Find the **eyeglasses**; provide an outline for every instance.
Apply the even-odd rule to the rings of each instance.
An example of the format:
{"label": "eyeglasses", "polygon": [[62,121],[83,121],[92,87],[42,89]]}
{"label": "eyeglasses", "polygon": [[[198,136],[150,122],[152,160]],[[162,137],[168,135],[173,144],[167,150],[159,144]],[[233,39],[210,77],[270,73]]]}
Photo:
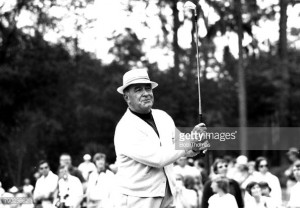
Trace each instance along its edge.
{"label": "eyeglasses", "polygon": [[226,164],[225,165],[221,165],[217,167],[220,169],[223,168],[227,168],[229,166]]}
{"label": "eyeglasses", "polygon": [[48,167],[50,166],[46,166],[45,167],[41,167],[38,169],[42,170],[50,168]]}
{"label": "eyeglasses", "polygon": [[264,164],[266,165],[259,165],[259,168],[268,167],[268,164]]}
{"label": "eyeglasses", "polygon": [[293,171],[300,171],[300,165],[295,165],[295,168],[294,166]]}

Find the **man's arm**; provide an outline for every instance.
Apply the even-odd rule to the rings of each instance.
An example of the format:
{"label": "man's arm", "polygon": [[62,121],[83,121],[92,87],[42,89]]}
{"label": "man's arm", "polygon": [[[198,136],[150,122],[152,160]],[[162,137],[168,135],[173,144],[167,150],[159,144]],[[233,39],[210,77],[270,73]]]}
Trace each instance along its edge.
{"label": "man's arm", "polygon": [[120,153],[125,155],[131,158],[136,161],[149,166],[157,168],[161,168],[174,162],[178,159],[183,156],[192,157],[198,154],[200,152],[195,152],[191,150],[175,150],[175,146],[160,146],[156,144],[148,138],[144,133],[133,128],[131,129],[126,128],[122,127],[117,127],[115,137],[115,142],[116,150]]}

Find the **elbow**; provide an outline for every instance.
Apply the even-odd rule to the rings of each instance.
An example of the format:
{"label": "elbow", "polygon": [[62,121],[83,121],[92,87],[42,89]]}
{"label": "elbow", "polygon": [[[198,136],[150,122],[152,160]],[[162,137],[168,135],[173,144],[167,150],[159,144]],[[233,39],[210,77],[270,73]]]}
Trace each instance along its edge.
{"label": "elbow", "polygon": [[154,160],[149,164],[148,165],[155,168],[159,168],[159,169],[163,168],[169,164],[165,161],[161,159],[157,158],[158,159]]}

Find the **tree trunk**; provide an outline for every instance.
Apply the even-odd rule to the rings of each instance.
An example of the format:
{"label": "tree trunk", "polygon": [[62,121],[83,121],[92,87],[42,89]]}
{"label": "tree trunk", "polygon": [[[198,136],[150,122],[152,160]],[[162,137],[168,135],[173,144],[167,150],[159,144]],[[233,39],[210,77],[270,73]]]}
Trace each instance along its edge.
{"label": "tree trunk", "polygon": [[279,106],[279,119],[280,117],[279,124],[281,126],[288,126],[289,104],[289,73],[287,65],[287,17],[287,12],[288,0],[281,0],[279,1],[280,9],[279,35],[278,50],[278,54],[279,58],[281,61],[280,67],[281,69],[280,74],[281,72],[281,84]]}
{"label": "tree trunk", "polygon": [[235,12],[235,16],[237,24],[238,43],[239,51],[239,56],[237,69],[238,71],[238,87],[239,109],[239,124],[241,133],[240,136],[240,144],[241,154],[246,155],[247,155],[247,129],[244,127],[247,127],[247,111],[246,96],[245,77],[245,73],[243,63],[243,53],[242,42],[243,38],[242,19],[242,15],[241,11],[242,9],[241,0],[235,0],[234,3]]}
{"label": "tree trunk", "polygon": [[174,61],[174,66],[173,73],[172,73],[175,79],[174,79],[175,81],[177,76],[178,77],[180,69],[179,67],[180,61],[179,57],[180,55],[180,49],[178,43],[178,30],[180,26],[180,21],[179,21],[177,5],[177,0],[175,0],[172,5],[173,17],[173,43]]}
{"label": "tree trunk", "polygon": [[287,56],[287,12],[288,0],[280,0],[279,3],[280,7],[280,11],[279,34],[278,53],[279,56],[281,60],[285,60]]}

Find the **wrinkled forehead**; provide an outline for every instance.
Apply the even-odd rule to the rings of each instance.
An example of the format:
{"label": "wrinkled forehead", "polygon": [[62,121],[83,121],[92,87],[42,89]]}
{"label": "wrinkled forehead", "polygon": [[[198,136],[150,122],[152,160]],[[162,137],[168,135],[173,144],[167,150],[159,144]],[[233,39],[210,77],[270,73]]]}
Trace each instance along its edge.
{"label": "wrinkled forehead", "polygon": [[131,89],[139,88],[150,87],[151,89],[151,84],[149,83],[136,83],[138,84],[133,84],[129,85],[126,89],[130,90]]}

